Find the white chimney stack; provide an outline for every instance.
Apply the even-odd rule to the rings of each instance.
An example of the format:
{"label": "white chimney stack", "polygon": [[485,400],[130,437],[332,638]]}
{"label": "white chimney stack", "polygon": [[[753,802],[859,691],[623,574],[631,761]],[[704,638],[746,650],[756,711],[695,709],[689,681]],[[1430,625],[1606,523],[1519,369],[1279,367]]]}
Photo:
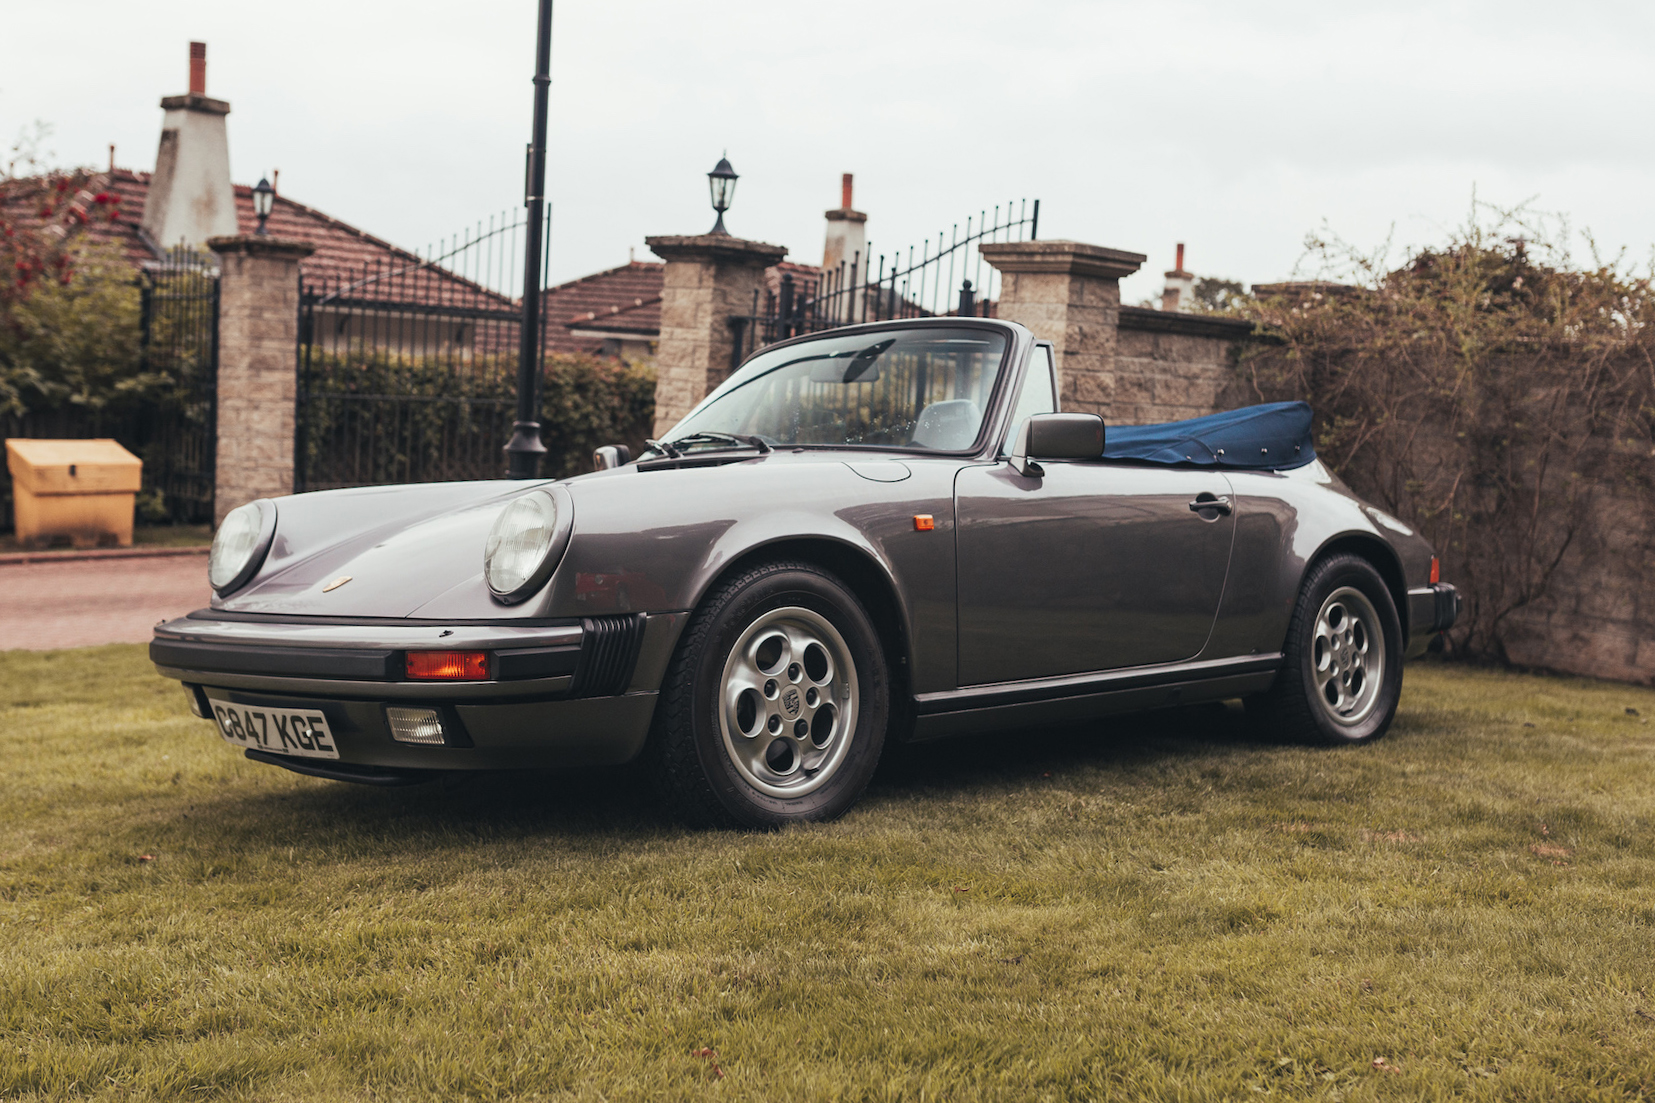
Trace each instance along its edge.
{"label": "white chimney stack", "polygon": [[230,104],[205,96],[206,43],[192,42],[190,46],[189,93],[160,100],[165,113],[155,168],[146,197],[141,228],[152,245],[164,249],[181,244],[201,248],[210,237],[235,235],[239,230],[229,167],[226,119]]}
{"label": "white chimney stack", "polygon": [[842,264],[846,267],[845,281],[850,279],[849,265],[858,263],[857,282],[865,282],[866,250],[866,214],[852,209],[853,174],[842,174],[842,204],[840,208],[825,211],[827,223],[823,263],[823,270],[832,280]]}
{"label": "white chimney stack", "polygon": [[1176,262],[1175,269],[1165,273],[1166,282],[1164,287],[1161,310],[1171,312],[1189,312],[1194,301],[1193,292],[1195,278],[1192,273],[1184,270],[1185,243],[1178,243],[1176,247]]}

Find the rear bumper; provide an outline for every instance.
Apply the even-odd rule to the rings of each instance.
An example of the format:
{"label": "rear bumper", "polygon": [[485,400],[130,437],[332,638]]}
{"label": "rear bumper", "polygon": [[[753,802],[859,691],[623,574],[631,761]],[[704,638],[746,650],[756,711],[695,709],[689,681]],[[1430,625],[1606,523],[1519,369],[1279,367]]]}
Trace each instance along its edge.
{"label": "rear bumper", "polygon": [[1429,647],[1431,639],[1455,625],[1462,607],[1462,598],[1457,588],[1446,582],[1409,590],[1409,638],[1408,657],[1416,657]]}
{"label": "rear bumper", "polygon": [[[330,621],[312,617],[234,617],[204,610],[157,626],[150,652],[159,673],[183,682],[196,715],[211,716],[208,698],[250,707],[320,710],[327,719],[339,759],[295,758],[254,750],[249,757],[318,775],[381,784],[393,784],[403,771],[485,770],[615,764],[632,760],[644,746],[660,684],[682,618],[677,614],[522,623],[446,624],[399,621]],[[470,682],[409,681],[403,675],[407,650],[487,650],[493,680]],[[441,719],[442,744],[410,744],[394,740],[385,710],[391,706],[433,709]]]}

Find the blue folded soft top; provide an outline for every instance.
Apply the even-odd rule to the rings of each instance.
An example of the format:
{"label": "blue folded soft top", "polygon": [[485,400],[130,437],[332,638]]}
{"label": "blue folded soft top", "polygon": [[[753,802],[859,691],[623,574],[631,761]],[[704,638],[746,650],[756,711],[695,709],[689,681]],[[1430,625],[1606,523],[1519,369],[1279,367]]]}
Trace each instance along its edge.
{"label": "blue folded soft top", "polygon": [[1133,426],[1106,426],[1105,459],[1134,459],[1167,464],[1190,464],[1253,469],[1292,469],[1309,463],[1316,458],[1311,434],[1312,408],[1304,402],[1282,402],[1251,406],[1178,422]]}

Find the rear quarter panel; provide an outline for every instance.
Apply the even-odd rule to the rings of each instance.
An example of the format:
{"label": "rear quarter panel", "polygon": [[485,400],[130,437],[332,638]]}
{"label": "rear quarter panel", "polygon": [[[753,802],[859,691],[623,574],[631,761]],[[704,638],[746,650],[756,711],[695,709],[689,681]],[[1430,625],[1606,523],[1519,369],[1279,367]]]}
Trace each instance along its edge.
{"label": "rear quarter panel", "polygon": [[[1306,570],[1332,544],[1349,540],[1384,570],[1386,557],[1408,586],[1423,584],[1428,573],[1430,547],[1421,538],[1355,497],[1318,462],[1292,472],[1228,471],[1236,497],[1237,523],[1229,574],[1213,635],[1201,657],[1209,659],[1280,651]],[[1397,601],[1405,635],[1408,631],[1406,600]],[[1377,516],[1391,524],[1376,523]]]}

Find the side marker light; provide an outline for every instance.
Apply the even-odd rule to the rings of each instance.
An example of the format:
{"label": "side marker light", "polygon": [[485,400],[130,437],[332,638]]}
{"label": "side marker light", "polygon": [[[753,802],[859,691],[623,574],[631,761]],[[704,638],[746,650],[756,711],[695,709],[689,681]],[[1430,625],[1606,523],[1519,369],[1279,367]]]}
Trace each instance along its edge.
{"label": "side marker light", "polygon": [[925,514],[918,514],[914,516],[914,527],[916,531],[932,531],[935,527],[934,519],[933,515]]}
{"label": "side marker light", "polygon": [[1436,584],[1440,582],[1440,567],[1438,558],[1434,556],[1430,560],[1429,580],[1432,585]]}
{"label": "side marker light", "polygon": [[465,681],[485,681],[489,678],[487,653],[482,651],[409,651],[406,655],[406,672],[408,678],[418,680]]}

